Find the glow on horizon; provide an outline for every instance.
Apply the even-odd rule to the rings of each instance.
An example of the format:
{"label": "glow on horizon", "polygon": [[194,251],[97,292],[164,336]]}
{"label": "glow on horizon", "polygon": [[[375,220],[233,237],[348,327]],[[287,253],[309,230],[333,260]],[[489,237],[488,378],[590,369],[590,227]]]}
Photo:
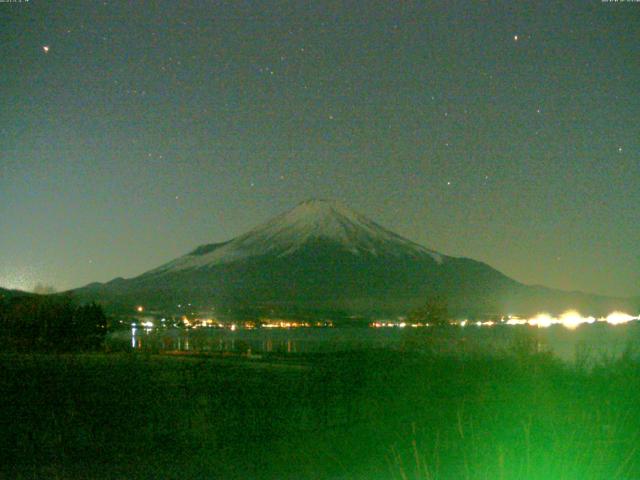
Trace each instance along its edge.
{"label": "glow on horizon", "polygon": [[[561,325],[570,330],[574,330],[583,324],[606,323],[614,326],[640,320],[640,316],[633,316],[624,312],[619,311],[615,311],[604,317],[596,318],[592,316],[582,316],[577,310],[571,309],[564,312],[559,316],[555,317],[548,313],[542,312],[528,319],[521,318],[511,315],[506,319],[499,321],[475,321],[471,324],[481,327],[491,327],[497,325],[507,325],[511,326],[526,325],[539,328],[548,328],[554,325]],[[405,327],[407,324],[403,322],[375,321],[368,325],[375,328],[388,327]],[[464,320],[452,321],[450,325],[455,325],[464,327],[470,324],[469,319],[462,319]],[[411,324],[411,327],[428,327],[431,325],[419,323],[421,324]]]}
{"label": "glow on horizon", "polygon": [[553,325],[561,325],[570,330],[574,330],[582,324],[592,324],[596,322],[605,322],[611,325],[618,325],[630,322],[636,320],[640,320],[640,316],[633,316],[623,312],[615,311],[611,313],[606,317],[596,318],[592,316],[585,317],[575,310],[567,310],[558,317],[553,317],[546,313],[541,313],[528,320],[509,320],[507,323],[512,325],[517,324],[526,324],[540,328],[547,328]]}
{"label": "glow on horizon", "polygon": [[566,328],[573,330],[583,323],[595,323],[595,317],[582,317],[577,311],[573,310],[569,310],[562,314],[559,320],[562,325]]}
{"label": "glow on horizon", "polygon": [[528,325],[536,326],[540,328],[546,328],[557,322],[556,320],[546,313],[540,313],[533,318],[528,321]]}
{"label": "glow on horizon", "polygon": [[0,288],[3,288],[11,290],[18,290],[26,292],[30,292],[34,290],[38,282],[39,275],[31,268],[21,268],[23,269],[4,270],[0,272]]}
{"label": "glow on horizon", "polygon": [[634,317],[624,312],[615,311],[610,314],[605,319],[609,324],[613,325],[617,325],[626,323],[635,320],[640,320],[640,316]]}
{"label": "glow on horizon", "polygon": [[[506,319],[499,323],[512,326],[523,325],[527,325],[539,328],[547,328],[553,325],[561,325],[570,330],[574,330],[583,324],[592,324],[598,322],[613,325],[619,325],[634,321],[640,320],[640,316],[633,316],[625,312],[615,311],[604,317],[596,318],[592,316],[583,316],[577,311],[572,309],[564,312],[558,317],[555,317],[546,312],[542,312],[528,319],[524,319],[510,316]],[[491,326],[497,324],[491,321],[485,322],[477,321],[476,326]],[[467,320],[459,321],[458,325],[463,326],[467,324]]]}

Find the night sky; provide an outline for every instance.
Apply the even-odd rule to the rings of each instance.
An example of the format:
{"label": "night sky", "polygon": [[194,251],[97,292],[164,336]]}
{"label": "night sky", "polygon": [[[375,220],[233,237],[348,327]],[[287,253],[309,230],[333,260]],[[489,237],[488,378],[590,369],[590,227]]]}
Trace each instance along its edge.
{"label": "night sky", "polygon": [[521,282],[621,296],[640,295],[640,3],[591,0],[552,2],[351,2],[59,1],[0,2],[0,286],[31,290],[38,282],[61,290],[120,276],[132,277],[204,244],[229,239],[310,197],[335,198],[403,236],[446,254],[480,259]]}

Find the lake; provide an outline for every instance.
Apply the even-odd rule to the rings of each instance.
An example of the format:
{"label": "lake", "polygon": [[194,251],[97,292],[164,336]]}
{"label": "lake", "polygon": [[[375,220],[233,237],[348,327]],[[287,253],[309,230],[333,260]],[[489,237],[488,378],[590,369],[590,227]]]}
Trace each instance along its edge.
{"label": "lake", "polygon": [[539,351],[550,351],[563,360],[572,362],[617,357],[627,350],[634,352],[640,347],[640,323],[635,321],[622,325],[612,325],[605,323],[584,324],[571,331],[558,324],[547,328],[538,328],[525,325],[516,326],[500,324],[490,327],[473,325],[451,327],[443,330],[428,328],[395,327],[373,328],[369,327],[297,328],[257,328],[253,329],[209,328],[190,329],[172,328],[159,329],[151,328],[134,328],[111,333],[106,342],[113,349],[130,349],[148,351],[177,351],[199,353],[245,353],[256,356],[266,353],[296,354],[323,353],[370,349],[429,349],[444,353],[496,352],[517,348],[527,348]]}

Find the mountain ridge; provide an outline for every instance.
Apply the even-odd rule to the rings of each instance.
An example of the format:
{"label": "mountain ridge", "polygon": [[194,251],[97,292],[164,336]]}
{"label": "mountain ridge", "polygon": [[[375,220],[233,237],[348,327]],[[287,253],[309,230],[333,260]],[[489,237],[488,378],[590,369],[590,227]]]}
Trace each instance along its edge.
{"label": "mountain ridge", "polygon": [[116,279],[100,286],[75,290],[80,296],[128,305],[147,304],[167,308],[185,303],[222,309],[277,307],[282,310],[328,310],[361,313],[403,314],[434,296],[446,297],[452,313],[466,316],[509,313],[528,314],[543,310],[553,312],[569,308],[581,308],[593,314],[626,304],[621,299],[526,286],[482,262],[472,259],[444,255],[402,237],[338,202],[314,199],[302,202],[295,207],[228,241],[202,245],[182,256],[130,279]]}
{"label": "mountain ridge", "polygon": [[295,208],[277,216],[244,234],[225,242],[202,245],[190,253],[148,272],[152,274],[175,270],[212,266],[263,254],[274,254],[280,256],[286,256],[304,247],[306,242],[321,238],[331,241],[355,254],[370,253],[374,255],[392,253],[402,247],[406,248],[417,255],[427,254],[441,262],[441,255],[390,231],[336,201],[320,199],[314,199],[299,203]]}

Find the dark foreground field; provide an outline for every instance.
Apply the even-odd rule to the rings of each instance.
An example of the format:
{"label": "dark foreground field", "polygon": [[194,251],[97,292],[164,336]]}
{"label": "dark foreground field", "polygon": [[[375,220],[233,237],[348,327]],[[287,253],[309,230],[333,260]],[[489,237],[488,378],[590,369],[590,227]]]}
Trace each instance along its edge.
{"label": "dark foreground field", "polygon": [[607,362],[592,369],[569,367],[544,354],[526,353],[526,348],[498,354],[457,356],[386,351],[355,352],[329,356],[275,358],[256,360],[123,354],[51,355],[0,355],[0,478],[154,479],[256,478],[345,479],[640,479],[640,362],[629,357]]}

